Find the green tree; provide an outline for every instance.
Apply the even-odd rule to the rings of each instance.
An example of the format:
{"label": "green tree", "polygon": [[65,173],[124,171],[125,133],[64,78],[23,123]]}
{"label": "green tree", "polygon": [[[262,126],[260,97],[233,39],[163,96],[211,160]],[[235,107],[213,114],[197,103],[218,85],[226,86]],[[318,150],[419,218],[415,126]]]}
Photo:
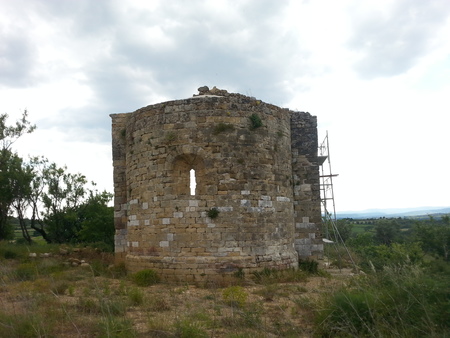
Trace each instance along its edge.
{"label": "green tree", "polygon": [[32,167],[28,164],[21,163],[20,169],[16,172],[15,177],[15,183],[12,187],[14,191],[15,198],[12,204],[13,209],[16,213],[17,217],[22,233],[23,238],[29,243],[31,244],[32,240],[28,230],[26,214],[30,201],[30,197],[32,193],[32,189],[31,185],[33,178],[33,172]]}
{"label": "green tree", "polygon": [[340,236],[343,242],[347,242],[348,238],[349,240],[352,234],[353,226],[353,225],[349,219],[338,219],[336,225]]}
{"label": "green tree", "polygon": [[108,202],[111,200],[113,195],[105,191],[101,193],[90,191],[88,200],[79,208],[78,215],[81,225],[81,229],[78,234],[81,242],[93,243],[96,242],[103,242],[108,250],[109,251],[113,251],[114,247],[114,234],[115,230],[114,225],[114,214],[113,207],[108,206]]}
{"label": "green tree", "polygon": [[323,221],[326,227],[325,232],[326,230],[325,237],[337,243],[344,243],[351,237],[352,233],[353,225],[349,219],[339,219],[335,221],[330,217],[324,217]]}
{"label": "green tree", "polygon": [[420,244],[423,250],[429,254],[442,258],[446,261],[450,261],[450,224],[444,218],[442,224],[435,222],[422,222],[417,224],[414,228],[414,237]]}
{"label": "green tree", "polygon": [[41,201],[43,197],[46,186],[44,176],[44,172],[49,165],[48,159],[41,157],[34,157],[30,159],[29,165],[31,169],[33,174],[33,178],[31,184],[30,194],[28,197],[28,206],[31,214],[30,221],[30,227],[38,233],[49,243],[51,242],[49,236],[46,231],[44,222],[40,215],[44,213],[40,209],[42,203]]}
{"label": "green tree", "polygon": [[24,111],[22,117],[13,125],[10,126],[7,124],[8,114],[0,114],[0,239],[6,239],[11,236],[11,230],[8,226],[8,217],[12,210],[13,203],[24,194],[30,181],[25,169],[23,167],[23,160],[19,157],[17,153],[12,151],[12,146],[22,135],[35,131],[35,126],[29,123],[27,111]]}
{"label": "green tree", "polygon": [[398,242],[401,239],[400,226],[396,219],[383,219],[377,221],[375,225],[375,233],[374,240],[379,244],[383,244],[389,246],[394,242]]}
{"label": "green tree", "polygon": [[48,236],[47,240],[51,242],[61,243],[70,242],[76,242],[78,233],[81,229],[81,223],[77,216],[78,208],[83,202],[87,191],[86,187],[87,181],[85,175],[67,173],[67,167],[59,167],[53,163],[43,168],[43,181],[46,188],[43,192],[42,197],[42,201],[44,206],[43,217],[43,221]]}

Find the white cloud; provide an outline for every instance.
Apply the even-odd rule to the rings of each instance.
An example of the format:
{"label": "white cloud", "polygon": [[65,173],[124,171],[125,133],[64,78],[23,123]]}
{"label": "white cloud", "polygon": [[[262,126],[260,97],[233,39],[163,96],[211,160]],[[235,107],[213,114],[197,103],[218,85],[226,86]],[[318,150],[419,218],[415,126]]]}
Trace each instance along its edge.
{"label": "white cloud", "polygon": [[334,167],[340,175],[335,181],[338,210],[351,209],[449,204],[445,193],[450,186],[435,173],[450,171],[450,161],[442,154],[446,153],[449,103],[447,98],[450,87],[450,42],[446,33],[450,28],[450,6],[446,0],[414,1],[293,1],[164,1],[112,1],[0,0],[0,92],[3,111],[15,117],[27,108],[31,119],[39,128],[20,145],[22,154],[32,153],[69,166],[69,170],[81,172],[112,192],[112,180],[109,113],[133,111],[148,104],[191,96],[200,85],[216,86],[256,97],[268,102],[318,115],[321,136],[329,130]]}

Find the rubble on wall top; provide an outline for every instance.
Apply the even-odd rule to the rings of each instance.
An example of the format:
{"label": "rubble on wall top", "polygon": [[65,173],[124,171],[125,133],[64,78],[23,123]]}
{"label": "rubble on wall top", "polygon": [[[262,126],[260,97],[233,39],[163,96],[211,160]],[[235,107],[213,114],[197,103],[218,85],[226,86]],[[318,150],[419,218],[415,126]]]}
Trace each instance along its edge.
{"label": "rubble on wall top", "polygon": [[202,96],[212,97],[210,96],[229,96],[229,92],[228,94],[227,90],[219,89],[215,86],[211,89],[210,90],[208,86],[201,86],[203,87],[199,87],[198,90],[199,94],[195,95],[197,94],[192,95],[195,97]]}
{"label": "rubble on wall top", "polygon": [[239,97],[248,99],[252,101],[256,101],[256,97],[249,97],[249,96],[237,93],[230,93],[226,90],[224,89],[220,89],[215,86],[211,89],[210,90],[208,86],[203,86],[198,88],[198,94],[194,94],[193,97],[196,98],[217,97]]}

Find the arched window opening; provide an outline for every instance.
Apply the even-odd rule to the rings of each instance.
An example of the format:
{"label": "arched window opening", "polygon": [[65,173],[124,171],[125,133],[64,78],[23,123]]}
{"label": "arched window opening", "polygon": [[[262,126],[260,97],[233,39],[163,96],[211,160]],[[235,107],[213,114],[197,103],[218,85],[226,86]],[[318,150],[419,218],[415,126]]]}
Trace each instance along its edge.
{"label": "arched window opening", "polygon": [[196,170],[192,169],[190,171],[190,194],[191,196],[195,195],[197,183],[196,182],[196,178],[195,171]]}

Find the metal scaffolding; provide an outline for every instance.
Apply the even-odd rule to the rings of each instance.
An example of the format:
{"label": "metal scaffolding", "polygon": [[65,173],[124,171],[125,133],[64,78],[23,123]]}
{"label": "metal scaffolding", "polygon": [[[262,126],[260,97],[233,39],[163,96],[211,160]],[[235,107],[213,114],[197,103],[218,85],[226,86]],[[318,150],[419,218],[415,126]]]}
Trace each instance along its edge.
{"label": "metal scaffolding", "polygon": [[327,240],[331,240],[337,242],[337,237],[330,233],[329,226],[325,225],[330,224],[335,226],[330,227],[335,229],[337,223],[334,197],[333,182],[333,177],[339,176],[332,173],[329,146],[328,132],[326,132],[325,138],[319,146],[319,154],[318,158],[320,167],[320,187],[322,210],[322,216],[324,220],[325,227],[324,230],[324,238]]}
{"label": "metal scaffolding", "polygon": [[356,265],[339,232],[337,224],[336,211],[333,184],[333,178],[338,176],[337,174],[333,174],[331,165],[329,143],[328,132],[326,132],[326,136],[319,146],[318,156],[318,160],[320,167],[320,189],[322,209],[323,225],[323,238],[324,244],[332,244],[339,255],[339,259],[342,259],[337,246],[338,244],[343,246],[355,269]]}

